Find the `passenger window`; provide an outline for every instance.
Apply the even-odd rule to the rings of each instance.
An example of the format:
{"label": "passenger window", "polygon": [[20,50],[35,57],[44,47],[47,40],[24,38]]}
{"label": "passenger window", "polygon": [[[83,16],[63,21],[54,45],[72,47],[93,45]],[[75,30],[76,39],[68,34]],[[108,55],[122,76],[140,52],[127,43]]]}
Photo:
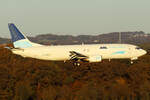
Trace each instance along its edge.
{"label": "passenger window", "polygon": [[107,49],[107,47],[103,46],[101,47],[99,48],[101,49]]}

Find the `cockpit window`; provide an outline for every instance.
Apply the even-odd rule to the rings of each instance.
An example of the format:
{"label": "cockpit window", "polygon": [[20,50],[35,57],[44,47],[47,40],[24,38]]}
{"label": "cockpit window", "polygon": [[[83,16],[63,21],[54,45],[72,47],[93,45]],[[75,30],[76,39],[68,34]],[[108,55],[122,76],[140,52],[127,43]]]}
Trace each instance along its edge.
{"label": "cockpit window", "polygon": [[101,49],[107,49],[107,47],[103,46],[101,47],[99,48]]}
{"label": "cockpit window", "polygon": [[141,48],[140,47],[136,47],[135,49],[140,50]]}

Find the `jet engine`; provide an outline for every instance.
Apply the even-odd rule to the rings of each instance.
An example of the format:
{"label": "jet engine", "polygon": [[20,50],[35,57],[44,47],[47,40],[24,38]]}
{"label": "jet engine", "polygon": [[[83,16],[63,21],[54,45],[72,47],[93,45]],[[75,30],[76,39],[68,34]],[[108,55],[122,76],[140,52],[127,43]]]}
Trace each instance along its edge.
{"label": "jet engine", "polygon": [[94,56],[90,56],[87,60],[90,62],[101,62],[102,61],[102,57],[99,55],[92,55]]}

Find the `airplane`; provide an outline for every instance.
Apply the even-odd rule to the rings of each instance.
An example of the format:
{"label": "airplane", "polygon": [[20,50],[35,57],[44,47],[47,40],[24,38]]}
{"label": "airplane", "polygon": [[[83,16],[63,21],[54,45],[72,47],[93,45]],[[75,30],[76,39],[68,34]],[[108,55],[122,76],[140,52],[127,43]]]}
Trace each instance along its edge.
{"label": "airplane", "polygon": [[111,60],[112,59],[130,59],[131,61],[131,65],[133,62],[133,60],[136,60],[141,56],[145,55],[147,52],[139,47],[134,45],[128,44],[95,44],[69,45],[54,45],[50,46],[34,43],[28,40],[28,38],[18,30],[18,29],[13,23],[9,23],[8,25],[11,36],[11,39],[13,43],[14,48],[8,48],[15,54],[20,55],[24,57],[29,57],[42,60],[60,61],[64,61],[70,60],[74,63],[72,64],[79,66],[80,64],[80,62],[87,62],[91,63],[96,62],[100,62],[105,59]]}

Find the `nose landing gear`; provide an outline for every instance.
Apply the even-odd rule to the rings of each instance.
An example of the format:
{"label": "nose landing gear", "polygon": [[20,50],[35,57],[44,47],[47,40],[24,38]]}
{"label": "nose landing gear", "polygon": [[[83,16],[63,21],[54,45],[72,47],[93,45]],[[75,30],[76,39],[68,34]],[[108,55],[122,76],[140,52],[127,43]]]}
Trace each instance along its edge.
{"label": "nose landing gear", "polygon": [[132,59],[130,63],[133,64],[134,62],[133,63]]}
{"label": "nose landing gear", "polygon": [[131,58],[131,62],[129,63],[133,64],[134,63],[133,60],[137,60],[139,58],[137,57],[133,58]]}

